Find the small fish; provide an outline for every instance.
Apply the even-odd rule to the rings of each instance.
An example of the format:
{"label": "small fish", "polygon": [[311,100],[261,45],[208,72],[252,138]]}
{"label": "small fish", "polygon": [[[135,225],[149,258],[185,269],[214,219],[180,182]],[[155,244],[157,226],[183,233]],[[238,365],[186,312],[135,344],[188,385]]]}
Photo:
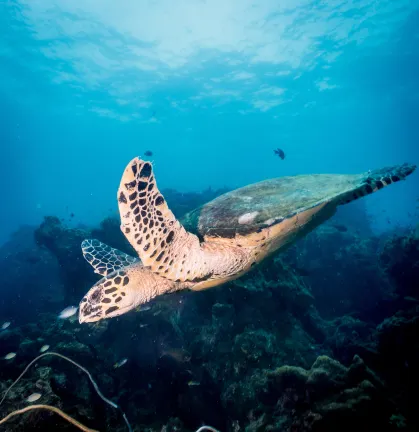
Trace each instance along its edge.
{"label": "small fish", "polygon": [[71,213],[70,216],[70,218],[74,218],[75,214],[73,213]]}
{"label": "small fish", "polygon": [[30,395],[26,400],[26,401],[31,403],[36,401],[40,399],[42,395],[39,393],[34,393]]}
{"label": "small fish", "polygon": [[125,358],[120,361],[115,363],[113,366],[115,369],[120,367],[126,364],[128,360],[129,359]]}
{"label": "small fish", "polygon": [[285,156],[285,154],[283,150],[279,148],[278,147],[275,151],[274,149],[274,154],[279,156],[282,159],[280,160],[284,160]]}
{"label": "small fish", "polygon": [[188,386],[199,386],[200,384],[200,382],[196,381],[189,381],[188,384]]}
{"label": "small fish", "polygon": [[154,313],[153,312],[153,316],[157,316],[161,314],[161,310],[158,311]]}
{"label": "small fish", "polygon": [[142,328],[148,327],[149,324],[140,324],[139,327]]}
{"label": "small fish", "polygon": [[141,312],[143,312],[151,310],[151,306],[145,306],[143,307],[142,307],[138,310]]}
{"label": "small fish", "polygon": [[16,353],[12,352],[8,354],[3,358],[6,360],[10,360],[14,358],[15,356],[16,358]]}
{"label": "small fish", "polygon": [[341,224],[333,224],[332,226],[337,230],[340,232],[346,232],[348,231],[347,227]]}
{"label": "small fish", "polygon": [[153,152],[149,150],[145,151],[144,155],[148,157],[149,157],[153,156]]}
{"label": "small fish", "polygon": [[8,328],[11,324],[11,322],[4,322],[2,326],[1,327],[2,330],[4,330]]}
{"label": "small fish", "polygon": [[69,318],[75,314],[77,313],[78,307],[72,306],[70,306],[61,311],[60,314],[57,316],[61,319]]}
{"label": "small fish", "polygon": [[40,348],[40,352],[43,353],[47,351],[50,347],[49,345],[44,345]]}
{"label": "small fish", "polygon": [[160,358],[165,356],[173,358],[176,362],[183,363],[188,362],[192,359],[191,358],[190,354],[186,351],[180,348],[176,348],[172,349],[164,350],[163,351],[160,356]]}

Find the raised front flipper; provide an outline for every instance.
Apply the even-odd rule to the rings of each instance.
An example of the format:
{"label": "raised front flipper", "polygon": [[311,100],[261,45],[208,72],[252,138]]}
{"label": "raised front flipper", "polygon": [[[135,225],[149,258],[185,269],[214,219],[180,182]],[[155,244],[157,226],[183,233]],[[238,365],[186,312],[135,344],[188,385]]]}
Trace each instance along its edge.
{"label": "raised front flipper", "polygon": [[106,276],[115,271],[139,261],[138,259],[133,257],[107,245],[95,239],[87,239],[82,242],[81,246],[84,258],[91,264],[95,272],[103,276]]}
{"label": "raised front flipper", "polygon": [[227,276],[235,273],[242,268],[247,257],[244,251],[237,248],[233,248],[226,242],[205,242],[201,243],[196,235],[186,231],[170,210],[164,198],[157,187],[153,172],[151,163],[135,158],[128,165],[123,174],[118,191],[118,202],[121,220],[121,230],[138,254],[143,264],[153,272],[173,281],[185,281],[197,282]]}

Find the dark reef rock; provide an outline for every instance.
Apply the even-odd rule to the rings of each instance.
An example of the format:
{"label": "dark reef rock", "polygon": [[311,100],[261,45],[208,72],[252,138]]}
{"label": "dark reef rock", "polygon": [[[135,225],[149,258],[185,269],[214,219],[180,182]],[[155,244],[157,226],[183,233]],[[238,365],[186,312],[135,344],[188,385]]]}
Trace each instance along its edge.
{"label": "dark reef rock", "polygon": [[419,279],[419,224],[418,228],[414,230],[406,236],[394,236],[386,242],[380,257],[381,262],[387,273],[395,283],[397,288],[397,292],[401,297],[410,296],[419,299],[419,293],[418,289]]}
{"label": "dark reef rock", "polygon": [[[324,225],[301,240],[288,251],[284,259],[299,272],[309,284],[312,294],[316,300],[316,306],[323,317],[332,319],[347,314],[373,310],[379,302],[392,299],[394,294],[393,288],[380,265],[379,255],[380,245],[377,238],[362,238],[354,231],[341,232],[328,225]],[[377,317],[378,323],[383,317]],[[370,318],[374,317],[370,313]]]}
{"label": "dark reef rock", "polygon": [[328,336],[325,342],[332,350],[334,356],[345,363],[349,363],[355,354],[362,355],[362,358],[371,361],[377,356],[376,347],[374,342],[375,332],[375,327],[374,325],[349,316],[344,316],[330,322],[330,326],[328,330]]}
{"label": "dark reef rock", "polygon": [[419,305],[408,310],[398,312],[393,316],[384,320],[377,328],[377,349],[380,355],[381,362],[376,364],[376,368],[387,382],[392,392],[400,407],[400,410],[407,419],[411,430],[419,430],[419,420],[417,415],[419,378],[419,347],[418,343],[419,329]]}
{"label": "dark reef rock", "polygon": [[[120,405],[136,431],[194,431],[203,424],[209,424],[223,432],[256,431],[296,432],[411,431],[419,430],[417,415],[419,308],[417,289],[419,279],[418,236],[413,232],[383,240],[372,235],[364,207],[349,206],[330,221],[280,255],[271,258],[240,279],[203,292],[181,292],[157,298],[144,307],[117,318],[79,326],[76,315],[66,320],[57,320],[56,311],[78,301],[98,278],[82,257],[80,243],[85,238],[94,237],[127,253],[135,254],[121,232],[118,218],[107,218],[96,228],[68,228],[55,217],[47,217],[37,230],[25,229],[0,250],[6,259],[1,268],[7,276],[7,290],[17,290],[24,299],[7,294],[5,322],[14,312],[17,321],[0,333],[0,357],[16,351],[15,359],[1,361],[0,390],[4,391],[45,344],[76,361],[89,370],[104,395]],[[35,391],[43,394],[39,402],[54,404],[86,425],[98,430],[127,431],[120,412],[104,404],[83,372],[61,359],[47,356],[39,360],[16,386],[0,408],[1,417],[26,404],[25,399]],[[70,430],[75,429],[51,413],[33,412],[10,421],[5,431]],[[167,189],[164,195],[177,218],[223,192],[208,190],[201,194],[183,194]]]}
{"label": "dark reef rock", "polygon": [[[41,397],[37,403],[54,405],[60,408],[86,425],[94,424],[103,428],[112,417],[105,420],[103,416],[104,409],[85,374],[64,360],[53,356],[46,356],[33,365],[18,383],[11,390],[0,409],[1,417],[14,410],[27,405],[26,398],[35,393],[40,393]],[[16,330],[8,332],[13,334],[13,339],[9,337],[5,338],[6,332],[0,333],[0,337],[7,340],[14,345],[12,350],[17,353],[15,358],[7,361],[0,370],[0,386],[3,394],[7,387],[22,372],[24,367],[35,357],[40,355],[40,348],[46,344],[50,345],[49,351],[56,351],[64,355],[69,355],[72,360],[79,362],[86,367],[95,375],[95,370],[100,371],[102,364],[96,361],[92,350],[78,341],[74,333],[74,328],[79,324],[68,322],[58,321],[54,315],[48,314],[43,314],[36,325],[32,324],[25,325]],[[56,415],[45,411],[34,411],[25,415],[17,417],[7,423],[7,431],[53,430],[58,427],[62,430],[73,430],[73,427]],[[109,390],[109,386],[105,386],[100,382],[101,387]],[[6,347],[2,344],[2,352]]]}
{"label": "dark reef rock", "polygon": [[352,363],[348,368],[326,356],[319,356],[309,370],[294,366],[282,366],[275,369],[258,371],[251,378],[229,386],[223,396],[224,403],[246,431],[324,431],[341,431],[366,430],[370,427],[377,427],[377,430],[386,431],[397,430],[389,423],[395,408],[381,396],[383,384],[359,357],[355,356]]}
{"label": "dark reef rock", "polygon": [[93,282],[94,280],[90,266],[84,259],[81,252],[81,243],[84,239],[89,237],[90,233],[80,229],[68,229],[57,217],[45,217],[44,221],[34,233],[35,239],[38,245],[46,247],[56,258],[58,262],[61,275],[65,288],[65,292],[66,302],[71,303],[79,300]]}
{"label": "dark reef rock", "polygon": [[11,330],[16,323],[28,320],[35,320],[38,313],[46,308],[55,308],[63,302],[64,290],[63,286],[54,257],[48,250],[39,250],[33,239],[34,228],[26,226],[20,229],[4,244],[0,248],[1,299],[0,306],[0,317],[5,321],[12,321]]}
{"label": "dark reef rock", "polygon": [[120,222],[119,218],[113,217],[109,217],[100,222],[100,227],[96,229],[92,229],[90,235],[89,233],[90,238],[98,239],[100,241],[133,256],[138,256],[134,250],[126,239],[121,230],[120,227],[121,222]]}

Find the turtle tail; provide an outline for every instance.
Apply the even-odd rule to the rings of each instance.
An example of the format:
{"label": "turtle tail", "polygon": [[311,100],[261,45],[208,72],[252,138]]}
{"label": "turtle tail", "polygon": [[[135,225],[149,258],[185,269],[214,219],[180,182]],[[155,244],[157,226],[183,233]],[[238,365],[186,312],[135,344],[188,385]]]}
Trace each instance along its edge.
{"label": "turtle tail", "polygon": [[369,194],[371,194],[391,184],[404,179],[415,171],[416,165],[404,163],[404,164],[375,170],[362,174],[360,177],[360,181],[357,187],[342,195],[340,204],[345,204]]}

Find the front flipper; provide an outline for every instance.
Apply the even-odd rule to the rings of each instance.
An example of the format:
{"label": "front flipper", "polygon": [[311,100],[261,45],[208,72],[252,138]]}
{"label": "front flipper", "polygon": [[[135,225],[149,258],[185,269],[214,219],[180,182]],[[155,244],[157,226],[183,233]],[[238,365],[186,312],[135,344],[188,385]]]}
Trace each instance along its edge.
{"label": "front flipper", "polygon": [[144,266],[148,267],[151,271],[173,281],[201,281],[212,277],[214,269],[224,272],[224,267],[228,267],[227,257],[220,248],[212,250],[205,242],[201,245],[197,236],[186,231],[170,210],[164,198],[157,187],[153,172],[151,163],[135,158],[128,165],[123,174],[118,191],[118,202],[121,220],[121,230],[138,254]]}
{"label": "front flipper", "polygon": [[131,256],[109,246],[95,239],[87,239],[82,242],[81,246],[84,258],[91,264],[95,272],[103,276],[106,276],[115,271],[139,261],[138,259]]}

